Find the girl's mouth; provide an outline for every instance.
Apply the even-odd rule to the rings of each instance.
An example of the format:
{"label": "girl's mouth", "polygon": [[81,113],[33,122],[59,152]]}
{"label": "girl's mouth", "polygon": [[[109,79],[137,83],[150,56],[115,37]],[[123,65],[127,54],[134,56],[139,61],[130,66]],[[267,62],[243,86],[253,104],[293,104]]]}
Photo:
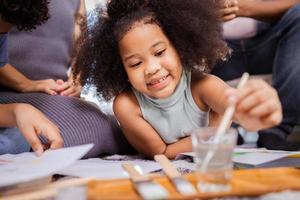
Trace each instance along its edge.
{"label": "girl's mouth", "polygon": [[148,83],[147,84],[148,87],[155,89],[161,89],[165,87],[167,85],[168,85],[170,77],[169,75],[165,75],[167,76],[163,76],[159,78],[153,79]]}
{"label": "girl's mouth", "polygon": [[149,83],[147,84],[150,85],[154,85],[159,83],[163,81],[168,77],[166,76],[164,76],[158,79],[154,79]]}

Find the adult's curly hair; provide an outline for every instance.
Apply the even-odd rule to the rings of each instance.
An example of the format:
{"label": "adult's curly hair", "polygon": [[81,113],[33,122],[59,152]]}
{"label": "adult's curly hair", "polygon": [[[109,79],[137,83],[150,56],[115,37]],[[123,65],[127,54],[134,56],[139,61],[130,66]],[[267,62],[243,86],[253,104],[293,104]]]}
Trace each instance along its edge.
{"label": "adult's curly hair", "polygon": [[84,36],[84,40],[80,47],[74,69],[74,76],[80,75],[81,84],[91,84],[96,86],[98,94],[108,100],[131,87],[129,82],[119,54],[118,46],[118,42],[136,22],[143,21],[146,23],[155,23],[160,26],[177,51],[183,65],[188,70],[199,70],[201,74],[204,71],[208,72],[218,59],[223,58],[228,54],[228,48],[221,38],[220,33],[220,20],[219,11],[221,3],[219,0],[118,0],[111,0],[107,6],[107,12],[101,11],[98,21],[92,30],[88,31]]}
{"label": "adult's curly hair", "polygon": [[49,1],[47,0],[0,0],[0,16],[3,20],[16,26],[18,30],[27,30],[25,31],[31,30],[36,28],[36,26],[43,24],[49,17],[48,7]]}

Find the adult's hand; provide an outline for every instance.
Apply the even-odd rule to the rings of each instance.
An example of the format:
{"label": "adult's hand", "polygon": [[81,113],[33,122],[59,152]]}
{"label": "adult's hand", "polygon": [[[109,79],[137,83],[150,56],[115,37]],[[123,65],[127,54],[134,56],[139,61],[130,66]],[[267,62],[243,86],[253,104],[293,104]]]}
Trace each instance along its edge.
{"label": "adult's hand", "polygon": [[68,80],[64,82],[64,81],[60,79],[55,82],[59,85],[60,85],[60,92],[59,94],[63,96],[76,97],[80,97],[81,92],[82,88],[82,87],[78,80],[74,80],[72,75],[71,74]]}
{"label": "adult's hand", "polygon": [[222,21],[228,21],[233,19],[237,17],[237,13],[239,9],[238,5],[238,1],[236,0],[225,0],[224,3],[224,5],[220,12],[221,12],[221,15]]}
{"label": "adult's hand", "polygon": [[[228,9],[224,8],[221,12],[225,14],[223,16],[222,14],[224,20],[230,20],[230,15],[232,18],[235,14],[236,17],[247,17],[267,22],[275,22],[289,9],[300,2],[300,0],[268,0],[270,1],[264,0],[235,0],[239,2],[235,5],[237,6],[232,6],[232,1],[235,1],[233,0],[225,0],[225,2],[224,7],[228,7]],[[239,8],[235,11],[231,11],[234,9],[231,7],[237,7]]]}
{"label": "adult's hand", "polygon": [[[55,149],[63,147],[63,140],[60,134],[58,127],[46,117],[38,110],[34,107],[28,104],[17,104],[14,110],[15,120],[17,126],[28,142],[31,146],[33,150],[37,155],[41,155],[43,153],[44,149],[50,147],[50,149]],[[50,145],[43,145],[38,137],[39,135],[44,136],[48,141]]]}
{"label": "adult's hand", "polygon": [[51,79],[39,80],[31,80],[24,75],[10,64],[6,64],[5,66],[0,69],[0,85],[3,85],[7,87],[23,93],[28,92],[43,92],[52,95],[56,95],[60,92],[60,88],[59,84],[57,84],[55,80]]}
{"label": "adult's hand", "polygon": [[51,79],[46,79],[44,80],[35,80],[37,81],[30,80],[28,84],[24,87],[22,88],[24,89],[21,92],[27,93],[25,92],[41,92],[46,93],[52,95],[58,95],[60,92],[62,88],[61,87],[55,80]]}

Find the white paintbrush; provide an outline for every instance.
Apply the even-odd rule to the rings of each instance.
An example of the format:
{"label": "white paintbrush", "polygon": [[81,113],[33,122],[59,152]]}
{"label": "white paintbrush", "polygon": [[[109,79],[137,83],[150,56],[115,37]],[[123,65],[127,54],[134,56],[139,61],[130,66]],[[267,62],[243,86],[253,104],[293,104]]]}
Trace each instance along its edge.
{"label": "white paintbrush", "polygon": [[125,164],[122,165],[122,166],[126,171],[129,175],[131,179],[134,184],[135,188],[144,200],[145,199],[166,199],[168,198],[168,194],[167,190],[160,185],[151,181],[148,177],[139,173],[131,164],[127,163]]}
{"label": "white paintbrush", "polygon": [[[228,127],[230,126],[232,117],[235,111],[235,105],[231,104],[232,105],[229,105],[225,111],[224,115],[215,135],[213,142],[209,147],[208,151],[204,159],[200,168],[201,173],[205,173],[207,169],[208,165],[210,161],[213,157],[218,147],[219,143],[225,132]],[[241,78],[239,83],[237,87],[239,89],[243,87],[245,85],[249,78],[249,74],[248,73],[244,73]]]}
{"label": "white paintbrush", "polygon": [[168,177],[176,188],[177,191],[181,194],[185,196],[189,196],[196,195],[197,192],[196,191],[195,187],[189,182],[181,176],[181,175],[173,165],[168,158],[164,155],[155,155],[154,158],[158,163],[162,166],[163,170]]}

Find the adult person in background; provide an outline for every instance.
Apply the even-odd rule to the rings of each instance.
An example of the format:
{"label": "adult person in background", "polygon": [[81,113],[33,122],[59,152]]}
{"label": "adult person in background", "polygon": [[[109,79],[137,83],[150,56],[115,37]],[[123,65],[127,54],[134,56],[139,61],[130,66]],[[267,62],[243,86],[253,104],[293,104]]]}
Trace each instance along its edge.
{"label": "adult person in background", "polygon": [[[40,134],[48,140],[50,148],[55,149],[63,146],[63,141],[59,133],[58,127],[48,119],[38,110],[31,105],[19,103],[13,104],[0,104],[0,129],[0,154],[9,153],[19,153],[25,151],[29,151],[30,145],[35,152],[39,155],[43,152],[44,148],[38,137]],[[23,1],[14,1],[0,0],[0,74],[8,61],[7,40],[9,30],[15,25],[19,31],[25,30],[29,31],[36,28],[36,26],[40,25],[48,19],[48,0],[27,0],[26,3]],[[4,128],[2,127],[19,127],[17,128]]]}
{"label": "adult person in background", "polygon": [[91,143],[95,143],[94,147],[85,157],[94,157],[102,153],[118,153],[125,152],[130,147],[120,130],[116,122],[105,115],[97,108],[79,98],[81,87],[69,72],[73,62],[72,57],[73,45],[78,35],[78,24],[84,22],[85,15],[84,0],[51,0],[49,6],[51,18],[42,26],[29,33],[20,32],[15,29],[11,31],[9,38],[9,43],[10,61],[2,75],[6,81],[2,83],[0,102],[5,103],[13,103],[17,102],[28,103],[36,107],[57,124],[60,129],[64,142],[64,146],[70,146]]}
{"label": "adult person in background", "polygon": [[[224,24],[224,36],[233,51],[231,56],[228,61],[220,63],[214,68],[213,73],[225,80],[231,80],[240,77],[245,70],[251,74],[272,74],[272,84],[278,92],[282,104],[283,112],[283,122],[278,126],[270,129],[259,131],[259,138],[256,144],[260,147],[265,147],[269,149],[298,150],[300,145],[287,142],[287,135],[292,132],[295,125],[299,122],[300,114],[300,80],[298,77],[300,73],[300,7],[299,0],[226,0],[223,11],[221,9],[223,20],[228,22]],[[229,29],[228,24],[232,23],[231,32]]]}

